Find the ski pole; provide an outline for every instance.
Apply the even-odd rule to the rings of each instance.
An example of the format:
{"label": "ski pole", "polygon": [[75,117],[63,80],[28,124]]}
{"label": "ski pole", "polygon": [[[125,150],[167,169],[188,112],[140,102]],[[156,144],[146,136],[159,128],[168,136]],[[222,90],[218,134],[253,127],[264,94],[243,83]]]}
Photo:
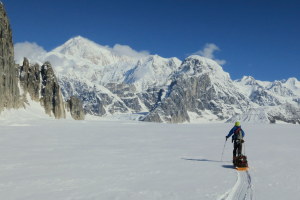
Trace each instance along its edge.
{"label": "ski pole", "polygon": [[223,161],[223,157],[224,151],[226,144],[227,139],[226,141],[225,139],[225,141],[222,153],[221,158],[221,163]]}

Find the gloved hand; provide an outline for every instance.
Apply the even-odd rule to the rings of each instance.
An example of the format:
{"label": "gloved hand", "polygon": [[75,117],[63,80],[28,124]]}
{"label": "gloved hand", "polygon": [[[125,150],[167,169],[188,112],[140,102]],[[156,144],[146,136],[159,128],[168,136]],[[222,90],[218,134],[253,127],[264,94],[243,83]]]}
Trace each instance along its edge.
{"label": "gloved hand", "polygon": [[228,136],[224,136],[226,137],[226,142],[228,138]]}

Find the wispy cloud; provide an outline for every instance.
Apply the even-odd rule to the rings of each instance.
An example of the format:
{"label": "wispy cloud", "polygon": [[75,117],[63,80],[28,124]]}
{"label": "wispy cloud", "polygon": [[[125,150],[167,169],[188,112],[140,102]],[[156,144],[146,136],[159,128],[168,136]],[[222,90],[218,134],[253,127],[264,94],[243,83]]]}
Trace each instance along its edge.
{"label": "wispy cloud", "polygon": [[216,51],[220,51],[220,49],[216,44],[212,43],[209,43],[205,44],[205,45],[202,50],[196,51],[198,52],[193,53],[194,55],[198,55],[209,58],[216,61],[218,64],[222,65],[226,64],[226,60],[224,60],[216,59],[214,54],[215,54]]}
{"label": "wispy cloud", "polygon": [[147,51],[137,51],[131,48],[130,46],[126,45],[115,44],[113,48],[112,47],[112,51],[118,55],[124,56],[137,57],[139,58],[142,57],[148,56],[150,53]]}
{"label": "wispy cloud", "polygon": [[[47,52],[44,48],[33,42],[20,42],[22,43],[17,43],[14,45],[15,61],[18,64],[22,64],[23,62],[24,57],[29,58],[27,59],[34,61],[32,62],[42,61],[45,59],[45,55]],[[129,46],[127,45],[116,44],[112,47],[107,46],[106,48],[112,52],[120,56],[128,56],[132,57],[141,58],[149,55],[151,54],[147,51],[139,51],[135,50]],[[46,58],[49,59],[51,58]]]}
{"label": "wispy cloud", "polygon": [[32,61],[36,62],[43,58],[43,56],[47,53],[44,49],[44,48],[40,46],[35,43],[27,42],[24,42],[20,43],[16,43],[14,46],[15,62],[18,64],[22,64],[24,57],[28,58],[30,60],[34,60]]}

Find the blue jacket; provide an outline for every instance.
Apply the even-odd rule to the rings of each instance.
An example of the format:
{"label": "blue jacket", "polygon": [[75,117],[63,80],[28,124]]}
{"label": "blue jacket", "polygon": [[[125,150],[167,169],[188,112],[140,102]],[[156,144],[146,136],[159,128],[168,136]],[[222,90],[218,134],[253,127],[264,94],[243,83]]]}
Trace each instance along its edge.
{"label": "blue jacket", "polygon": [[[235,136],[234,132],[239,128],[241,128],[241,126],[234,126],[230,131],[227,136],[227,137],[231,137],[229,136],[233,135],[232,138],[232,140],[235,140]],[[245,135],[244,131],[241,129],[242,133],[243,138]]]}

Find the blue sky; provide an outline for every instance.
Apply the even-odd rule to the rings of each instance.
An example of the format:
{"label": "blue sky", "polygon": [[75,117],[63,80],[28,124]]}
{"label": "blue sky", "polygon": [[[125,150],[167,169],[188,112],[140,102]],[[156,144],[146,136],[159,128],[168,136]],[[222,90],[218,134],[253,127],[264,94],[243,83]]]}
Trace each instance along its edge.
{"label": "blue sky", "polygon": [[109,0],[103,1],[97,0],[3,0],[13,29],[13,38],[15,43],[27,41],[34,42],[48,50],[57,47],[72,37],[80,35],[103,45],[113,46],[117,44],[128,45],[138,51],[146,50],[153,54],[158,54],[164,57],[176,57],[183,59],[192,53],[202,51],[204,47],[215,59],[226,61],[222,68],[229,73],[234,80],[246,75],[250,75],[260,80],[279,80],[293,77],[300,78],[300,1],[288,0],[283,1],[265,0],[163,0]]}

